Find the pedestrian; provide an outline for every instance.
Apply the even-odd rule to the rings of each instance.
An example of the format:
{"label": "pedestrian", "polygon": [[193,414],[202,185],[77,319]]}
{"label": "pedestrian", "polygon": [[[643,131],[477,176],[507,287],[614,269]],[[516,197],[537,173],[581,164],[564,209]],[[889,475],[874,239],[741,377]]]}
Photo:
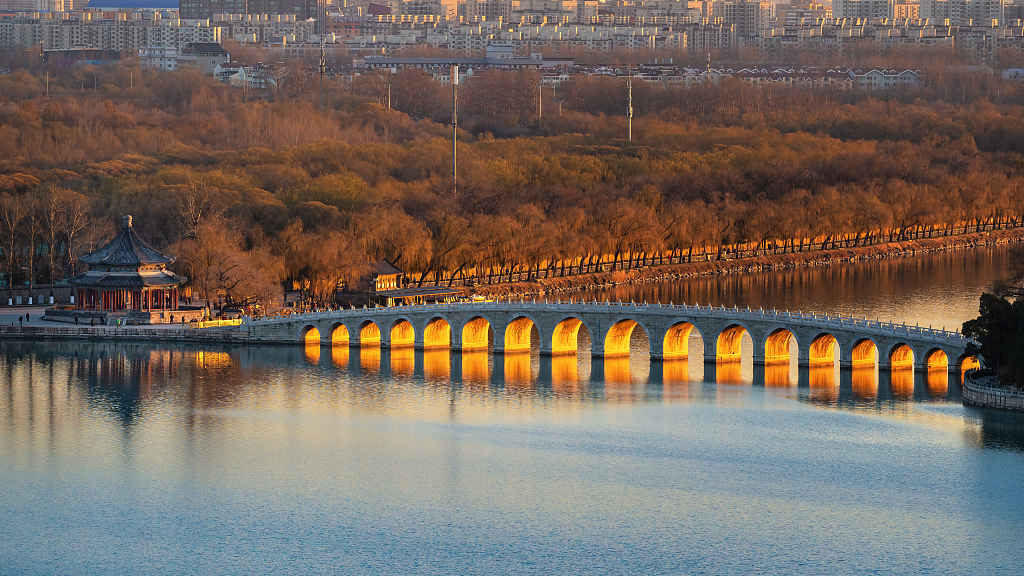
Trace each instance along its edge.
{"label": "pedestrian", "polygon": [[19,316],[19,326],[23,327],[23,317],[21,316]]}
{"label": "pedestrian", "polygon": [[30,320],[29,315],[29,313],[27,313],[26,312],[25,317],[26,322],[28,322]]}
{"label": "pedestrian", "polygon": [[94,324],[95,317],[90,317],[90,326],[93,326]]}
{"label": "pedestrian", "polygon": [[79,323],[79,316],[76,314],[74,317],[74,321],[75,325],[78,325]]}

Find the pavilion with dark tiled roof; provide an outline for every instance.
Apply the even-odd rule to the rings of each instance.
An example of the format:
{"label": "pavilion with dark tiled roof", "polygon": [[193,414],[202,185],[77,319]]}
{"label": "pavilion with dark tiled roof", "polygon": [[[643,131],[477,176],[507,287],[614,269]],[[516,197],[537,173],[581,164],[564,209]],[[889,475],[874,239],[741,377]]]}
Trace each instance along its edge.
{"label": "pavilion with dark tiled roof", "polygon": [[176,257],[158,252],[145,243],[133,229],[131,216],[125,216],[121,230],[109,243],[94,252],[80,257],[79,261],[89,265],[89,270],[71,278],[70,282],[75,288],[76,310],[113,313],[124,312],[133,317],[139,316],[147,317],[143,322],[160,321],[164,312],[177,311],[179,306],[179,287],[187,279],[168,270],[166,266],[174,262]]}

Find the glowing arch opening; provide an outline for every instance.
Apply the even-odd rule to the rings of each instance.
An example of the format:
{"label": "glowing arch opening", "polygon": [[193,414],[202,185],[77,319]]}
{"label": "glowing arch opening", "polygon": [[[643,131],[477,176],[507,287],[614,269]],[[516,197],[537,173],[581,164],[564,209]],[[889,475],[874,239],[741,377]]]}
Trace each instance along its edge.
{"label": "glowing arch opening", "polygon": [[670,327],[666,332],[663,344],[663,359],[687,359],[689,355],[689,346],[690,336],[694,328],[694,324],[687,322],[680,322]]}
{"label": "glowing arch opening", "polygon": [[934,349],[925,354],[925,363],[927,372],[938,371],[948,372],[949,364],[948,355],[942,349]]}
{"label": "glowing arch opening", "polygon": [[889,360],[891,369],[909,368],[913,368],[914,360],[914,353],[908,344],[900,343],[891,350]]}
{"label": "glowing arch opening", "polygon": [[769,334],[765,341],[765,354],[764,361],[766,365],[785,364],[789,364],[791,359],[791,346],[794,341],[794,337],[793,333],[786,329],[780,328]]}
{"label": "glowing arch opening", "polygon": [[980,360],[975,356],[965,356],[960,359],[959,364],[959,371],[961,379],[963,378],[967,371],[974,369],[980,369],[981,367]]}
{"label": "glowing arch opening", "polygon": [[525,317],[518,317],[511,321],[506,328],[504,338],[504,353],[530,352],[532,346],[532,339],[536,329],[534,322],[530,319]]}
{"label": "glowing arch opening", "polygon": [[321,341],[321,336],[319,330],[315,326],[309,325],[302,329],[302,337],[303,341],[307,346],[315,344],[319,345]]}
{"label": "glowing arch opening", "polygon": [[490,323],[486,318],[480,317],[474,317],[467,322],[463,327],[462,332],[462,350],[486,350],[493,340],[493,331]]}
{"label": "glowing arch opening", "polygon": [[733,325],[724,329],[720,334],[717,340],[716,349],[716,360],[720,362],[740,362],[742,353],[742,341],[747,332],[745,328],[739,325]]}
{"label": "glowing arch opening", "polygon": [[825,333],[820,335],[813,340],[809,348],[809,362],[810,366],[834,365],[837,359],[838,345],[837,339],[833,335]]}
{"label": "glowing arch opening", "polygon": [[360,347],[371,347],[380,345],[380,328],[373,322],[368,320],[360,329]]}
{"label": "glowing arch opening", "polygon": [[445,319],[437,317],[428,322],[424,329],[424,340],[423,345],[425,349],[448,348],[451,344],[451,326]]}
{"label": "glowing arch opening", "polygon": [[414,347],[415,335],[414,329],[411,323],[404,319],[400,319],[392,325],[390,337],[391,337],[390,344],[391,348],[399,348]]}
{"label": "glowing arch opening", "polygon": [[557,324],[553,332],[551,340],[552,345],[551,348],[552,355],[576,355],[578,348],[578,340],[581,327],[586,330],[581,320],[570,316]]}
{"label": "glowing arch opening", "polygon": [[350,337],[348,329],[344,324],[337,324],[331,331],[331,342],[332,346],[347,346],[349,343]]}
{"label": "glowing arch opening", "polygon": [[870,339],[862,339],[856,343],[851,351],[851,362],[852,366],[858,368],[872,366],[876,365],[878,358],[878,349],[876,344]]}
{"label": "glowing arch opening", "polygon": [[629,357],[631,347],[630,345],[634,330],[638,325],[636,321],[629,319],[623,319],[610,327],[605,338],[605,342],[604,353],[605,357]]}

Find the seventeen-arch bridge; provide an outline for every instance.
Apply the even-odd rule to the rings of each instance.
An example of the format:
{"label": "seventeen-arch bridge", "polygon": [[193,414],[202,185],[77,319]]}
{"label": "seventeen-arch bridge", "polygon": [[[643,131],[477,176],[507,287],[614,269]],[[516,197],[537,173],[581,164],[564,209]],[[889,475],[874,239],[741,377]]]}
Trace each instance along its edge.
{"label": "seventeen-arch bridge", "polygon": [[[528,352],[536,345],[542,355],[576,354],[581,328],[590,333],[592,357],[629,356],[632,334],[639,329],[646,335],[652,360],[665,360],[700,355],[705,362],[739,361],[744,353],[741,341],[749,335],[754,364],[767,365],[789,363],[795,353],[798,366],[838,363],[841,368],[872,364],[883,370],[903,368],[960,370],[965,363],[974,361],[964,353],[968,341],[959,332],[842,316],[704,306],[596,302],[500,301],[496,302],[469,302],[349,309],[249,320],[240,328],[248,329],[250,340],[269,342],[427,349],[447,347],[454,351],[491,350],[497,354]],[[690,336],[700,334],[704,350],[690,351]]]}

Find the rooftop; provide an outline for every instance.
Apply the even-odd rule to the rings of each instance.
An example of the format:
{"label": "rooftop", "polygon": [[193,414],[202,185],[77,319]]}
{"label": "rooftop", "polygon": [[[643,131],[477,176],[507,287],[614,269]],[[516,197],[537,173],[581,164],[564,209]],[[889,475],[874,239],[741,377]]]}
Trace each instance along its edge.
{"label": "rooftop", "polygon": [[136,266],[160,264],[169,264],[175,261],[176,257],[163,254],[153,249],[142,240],[133,229],[131,215],[126,215],[123,220],[123,227],[113,239],[103,247],[89,254],[79,257],[80,261],[89,265],[122,266]]}

